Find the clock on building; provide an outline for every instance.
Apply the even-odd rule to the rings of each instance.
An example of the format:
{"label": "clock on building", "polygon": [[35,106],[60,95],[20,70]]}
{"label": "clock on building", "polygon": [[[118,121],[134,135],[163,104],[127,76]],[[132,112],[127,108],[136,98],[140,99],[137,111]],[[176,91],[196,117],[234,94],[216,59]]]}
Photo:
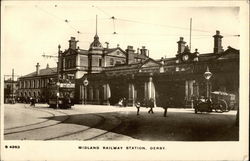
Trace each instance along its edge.
{"label": "clock on building", "polygon": [[190,58],[189,57],[188,55],[183,55],[182,59],[184,60],[182,61],[186,61]]}

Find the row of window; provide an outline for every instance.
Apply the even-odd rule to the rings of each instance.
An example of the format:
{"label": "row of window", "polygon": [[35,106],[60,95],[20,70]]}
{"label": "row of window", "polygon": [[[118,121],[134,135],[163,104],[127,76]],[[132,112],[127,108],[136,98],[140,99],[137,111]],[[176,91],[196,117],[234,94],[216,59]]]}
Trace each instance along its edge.
{"label": "row of window", "polygon": [[20,88],[42,88],[47,87],[48,82],[49,84],[49,79],[37,79],[35,80],[26,80],[20,81]]}
{"label": "row of window", "polygon": [[116,65],[117,64],[125,64],[125,60],[119,61],[121,60],[116,60],[115,62],[114,58],[110,58],[110,63],[108,63],[112,66]]}
{"label": "row of window", "polygon": [[38,91],[39,92],[21,92],[18,94],[22,97],[36,97],[34,98],[39,97],[42,96],[40,95],[42,94]]}
{"label": "row of window", "polygon": [[74,59],[65,59],[64,57],[63,62],[63,68],[67,68],[66,69],[75,67],[76,65],[76,63]]}

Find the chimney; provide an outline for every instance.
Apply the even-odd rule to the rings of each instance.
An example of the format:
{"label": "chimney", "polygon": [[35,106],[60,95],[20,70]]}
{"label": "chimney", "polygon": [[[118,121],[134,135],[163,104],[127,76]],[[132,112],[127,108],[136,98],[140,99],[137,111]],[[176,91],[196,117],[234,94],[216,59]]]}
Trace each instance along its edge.
{"label": "chimney", "polygon": [[147,52],[148,54],[146,47],[144,46],[142,46],[142,49],[140,49],[141,54],[147,56]]}
{"label": "chimney", "polygon": [[74,49],[75,51],[76,48],[78,40],[77,42],[75,39],[75,37],[71,37],[69,41],[69,47],[70,49]]}
{"label": "chimney", "polygon": [[178,49],[177,54],[183,53],[184,51],[186,42],[185,42],[183,37],[180,37],[180,40],[176,43],[178,43]]}
{"label": "chimney", "polygon": [[49,64],[47,63],[46,69],[49,69]]}
{"label": "chimney", "polygon": [[37,63],[36,68],[36,75],[39,75],[40,73],[40,67],[39,63]]}
{"label": "chimney", "polygon": [[127,54],[127,64],[131,64],[132,63],[135,61],[135,57],[134,59],[135,53],[134,55],[135,50],[133,50],[133,46],[127,46],[126,52]]}
{"label": "chimney", "polygon": [[140,54],[140,50],[141,49],[137,48],[137,54]]}
{"label": "chimney", "polygon": [[105,42],[107,50],[109,47],[109,42]]}
{"label": "chimney", "polygon": [[216,54],[220,53],[224,51],[222,45],[222,40],[223,36],[220,35],[220,31],[217,30],[216,33],[217,34],[213,36],[214,38],[214,53]]}

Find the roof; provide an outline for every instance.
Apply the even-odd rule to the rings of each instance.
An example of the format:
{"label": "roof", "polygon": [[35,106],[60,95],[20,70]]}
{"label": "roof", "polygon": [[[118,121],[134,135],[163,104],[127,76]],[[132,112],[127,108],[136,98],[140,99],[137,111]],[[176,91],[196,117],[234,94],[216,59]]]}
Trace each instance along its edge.
{"label": "roof", "polygon": [[[212,61],[214,60],[229,59],[239,58],[239,50],[233,48],[229,46],[228,45],[228,49],[227,49],[223,52],[218,54],[212,53],[207,53],[199,54],[198,52],[197,56],[199,60],[199,62]],[[170,58],[163,58],[164,64],[167,65],[172,65],[176,64],[176,60],[179,58],[175,57],[172,57]],[[158,59],[155,61],[160,62],[162,61],[162,59]],[[196,54],[194,53],[189,53],[192,54]]]}
{"label": "roof", "polygon": [[126,52],[119,47],[115,47],[117,48],[105,48],[104,51],[105,56],[106,55],[113,52],[117,50],[119,50],[123,53],[126,54]]}
{"label": "roof", "polygon": [[83,54],[88,54],[88,50],[80,49],[79,48],[78,53]]}
{"label": "roof", "polygon": [[91,43],[89,48],[91,49],[92,48],[97,48],[95,47],[99,48],[103,48],[101,43],[100,43],[98,35],[96,34],[94,37],[94,41]]}
{"label": "roof", "polygon": [[38,76],[36,73],[36,71],[21,77],[20,78],[32,77],[39,76],[46,76],[53,75],[57,74],[57,67],[53,67],[55,68],[50,68],[40,69],[40,72]]}

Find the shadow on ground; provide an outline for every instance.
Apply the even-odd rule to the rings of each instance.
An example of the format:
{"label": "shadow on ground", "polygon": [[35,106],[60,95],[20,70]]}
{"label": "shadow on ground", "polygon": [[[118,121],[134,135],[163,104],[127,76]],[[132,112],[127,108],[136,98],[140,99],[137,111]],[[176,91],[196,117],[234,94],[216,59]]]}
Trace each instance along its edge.
{"label": "shadow on ground", "polygon": [[[146,111],[142,112],[137,117],[136,112],[115,112],[99,113],[95,113],[96,115],[90,114],[82,114],[70,115],[70,118],[63,123],[71,124],[75,124],[87,126],[93,126],[93,121],[96,121],[96,119],[101,119],[96,116],[97,115],[100,115],[108,119],[110,116],[114,116],[122,121],[122,122],[119,126],[112,130],[112,132],[132,137],[133,138],[141,140],[154,141],[239,141],[239,128],[235,124],[235,115],[220,114],[216,113],[211,113],[195,114],[191,112],[168,112],[168,117],[163,117],[161,112],[156,112],[153,114],[149,114]],[[54,117],[47,117],[46,119],[58,120],[58,121],[63,119],[61,118],[66,116],[58,116]],[[107,126],[100,126],[94,128],[98,128],[104,130],[108,130]]]}

